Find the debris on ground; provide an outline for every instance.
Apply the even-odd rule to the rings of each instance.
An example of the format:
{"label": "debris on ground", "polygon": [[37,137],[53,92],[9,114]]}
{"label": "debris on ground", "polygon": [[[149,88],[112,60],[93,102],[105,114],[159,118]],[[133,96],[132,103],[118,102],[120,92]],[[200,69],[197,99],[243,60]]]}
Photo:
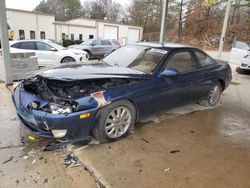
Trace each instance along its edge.
{"label": "debris on ground", "polygon": [[190,133],[195,133],[195,131],[194,130],[190,130]]}
{"label": "debris on ground", "polygon": [[35,164],[37,159],[34,159],[32,162],[33,166]]}
{"label": "debris on ground", "polygon": [[14,157],[12,156],[8,156],[10,157],[1,164],[5,164],[13,160]]}
{"label": "debris on ground", "polygon": [[81,163],[80,165],[78,158],[73,154],[68,154],[64,160],[64,165],[67,167],[77,167],[82,165]]}
{"label": "debris on ground", "polygon": [[165,170],[164,168],[164,172],[167,172],[171,170],[170,168],[166,168]]}
{"label": "debris on ground", "polygon": [[27,154],[26,156],[25,154],[23,157],[24,160],[27,160],[28,158]]}
{"label": "debris on ground", "polygon": [[48,178],[45,178],[43,184],[48,183]]}
{"label": "debris on ground", "polygon": [[45,146],[44,147],[43,151],[52,151],[65,148],[68,143],[69,145],[69,141],[65,141],[67,142],[60,142],[50,143]]}
{"label": "debris on ground", "polygon": [[174,154],[180,152],[180,150],[172,150],[168,153]]}
{"label": "debris on ground", "polygon": [[143,138],[141,138],[141,140],[147,143],[151,143],[149,141]]}

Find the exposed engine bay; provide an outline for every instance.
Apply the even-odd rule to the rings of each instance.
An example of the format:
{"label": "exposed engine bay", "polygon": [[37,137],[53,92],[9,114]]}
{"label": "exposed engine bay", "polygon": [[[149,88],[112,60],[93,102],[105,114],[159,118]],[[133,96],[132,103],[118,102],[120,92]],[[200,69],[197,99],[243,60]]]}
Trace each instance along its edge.
{"label": "exposed engine bay", "polygon": [[[51,110],[51,104],[49,109],[42,109],[45,111],[51,112],[57,108],[56,104],[57,105],[64,106],[70,106],[73,112],[78,110],[78,105],[75,101],[75,99],[91,95],[93,93],[99,91],[104,91],[110,88],[131,83],[134,79],[122,78],[116,78],[94,79],[83,80],[65,81],[59,80],[47,79],[41,76],[37,76],[29,78],[25,79],[22,83],[23,88],[27,91],[39,97],[44,100],[48,101],[50,103],[54,104]],[[30,108],[34,108],[38,109],[39,104],[37,105],[32,102]],[[70,110],[65,110],[66,113],[70,113]],[[62,111],[58,111],[59,114]]]}

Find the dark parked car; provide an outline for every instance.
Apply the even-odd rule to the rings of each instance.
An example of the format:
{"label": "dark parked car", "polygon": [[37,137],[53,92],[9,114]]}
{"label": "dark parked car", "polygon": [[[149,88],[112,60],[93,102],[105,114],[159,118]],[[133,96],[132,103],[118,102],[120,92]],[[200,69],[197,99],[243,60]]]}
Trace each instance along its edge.
{"label": "dark parked car", "polygon": [[112,39],[102,39],[104,40],[96,39],[90,39],[83,42],[79,45],[74,45],[67,47],[70,48],[81,49],[87,53],[87,59],[92,58],[97,58],[104,57],[105,54],[108,54],[114,51],[119,48],[120,48],[120,45],[116,40]]}
{"label": "dark parked car", "polygon": [[217,104],[221,93],[227,88],[231,80],[231,67],[225,62],[215,60],[199,49],[191,47],[172,44],[161,45],[150,43],[139,43],[132,45],[128,45],[119,49],[107,56],[98,64],[69,64],[47,70],[41,70],[31,74],[16,87],[13,93],[13,100],[19,117],[23,125],[36,135],[42,137],[75,140],[90,139],[92,134],[101,142],[105,142],[125,136],[134,126],[139,119],[157,112],[167,110],[171,108],[189,103],[198,102],[208,106],[213,106]]}

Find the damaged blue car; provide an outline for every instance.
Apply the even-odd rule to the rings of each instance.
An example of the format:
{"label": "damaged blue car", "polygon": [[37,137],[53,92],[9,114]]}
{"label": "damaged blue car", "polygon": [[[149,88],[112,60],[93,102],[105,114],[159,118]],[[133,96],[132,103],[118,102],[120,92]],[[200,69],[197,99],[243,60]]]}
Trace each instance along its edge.
{"label": "damaged blue car", "polygon": [[154,113],[190,103],[199,102],[204,105],[209,106],[213,106],[217,104],[221,94],[228,86],[232,78],[230,66],[225,62],[214,59],[201,50],[196,48],[187,46],[174,44],[136,43],[136,44],[124,46],[108,55],[97,63],[76,64],[67,64],[49,69],[41,69],[30,74],[14,89],[13,96],[13,100],[17,113],[22,125],[34,134],[40,137],[50,138],[54,138],[62,140],[89,140],[93,136],[102,143],[118,139],[127,135],[138,120]]}

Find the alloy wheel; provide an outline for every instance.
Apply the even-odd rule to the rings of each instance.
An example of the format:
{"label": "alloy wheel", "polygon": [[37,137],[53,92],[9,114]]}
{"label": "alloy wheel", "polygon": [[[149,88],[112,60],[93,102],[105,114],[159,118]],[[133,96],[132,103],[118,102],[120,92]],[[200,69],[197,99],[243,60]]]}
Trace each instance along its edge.
{"label": "alloy wheel", "polygon": [[118,138],[122,136],[126,133],[130,126],[131,122],[131,118],[132,118],[130,110],[127,107],[123,106],[122,107],[118,107],[112,110],[107,117],[105,123],[105,132],[108,137],[114,139],[114,138]]}

